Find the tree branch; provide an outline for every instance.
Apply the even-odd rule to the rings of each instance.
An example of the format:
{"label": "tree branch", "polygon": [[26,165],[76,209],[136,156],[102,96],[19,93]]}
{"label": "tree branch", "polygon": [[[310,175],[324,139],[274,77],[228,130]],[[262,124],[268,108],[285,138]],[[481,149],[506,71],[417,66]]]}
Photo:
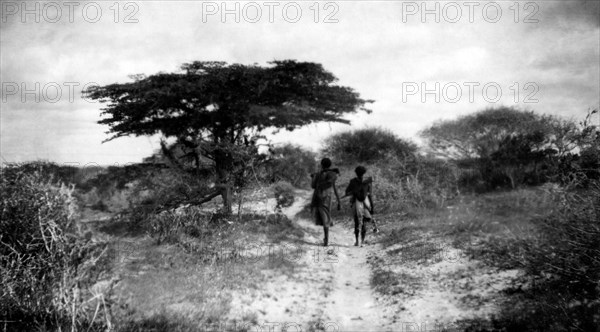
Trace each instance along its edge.
{"label": "tree branch", "polygon": [[221,194],[221,190],[218,189],[200,198],[187,199],[183,199],[171,201],[166,204],[161,206],[157,208],[156,213],[158,213],[184,205],[193,205],[198,206],[210,201]]}

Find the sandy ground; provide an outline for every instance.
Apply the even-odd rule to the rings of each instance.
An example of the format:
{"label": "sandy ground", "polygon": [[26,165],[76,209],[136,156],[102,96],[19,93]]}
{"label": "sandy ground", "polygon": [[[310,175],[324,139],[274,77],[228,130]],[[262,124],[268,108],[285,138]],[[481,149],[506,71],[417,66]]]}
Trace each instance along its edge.
{"label": "sandy ground", "polygon": [[388,320],[383,330],[404,331],[462,331],[461,326],[457,321],[481,318],[490,318],[498,309],[498,305],[502,299],[501,291],[509,286],[517,277],[519,270],[499,270],[486,266],[479,261],[467,258],[465,254],[448,243],[438,238],[431,238],[424,234],[419,241],[428,241],[441,250],[431,257],[421,260],[405,259],[394,262],[387,253],[407,246],[412,243],[396,245],[381,251],[378,256],[382,258],[380,263],[389,267],[404,283],[400,284],[402,291],[392,296],[388,295],[380,297],[380,303]]}
{"label": "sandy ground", "polygon": [[[353,246],[354,240],[353,228],[350,222],[337,222],[330,230],[330,247],[322,247],[322,228],[314,225],[313,221],[296,217],[311,196],[304,190],[294,204],[283,212],[305,231],[302,240],[278,242],[276,250],[284,253],[284,258],[295,263],[289,274],[278,269],[264,270],[266,281],[251,292],[234,292],[228,316],[223,320],[229,322],[228,330],[277,332],[282,331],[347,331],[351,332],[386,331],[463,331],[452,324],[458,320],[489,317],[497,311],[502,289],[508,287],[518,274],[517,270],[499,271],[486,266],[479,261],[467,258],[462,251],[453,247],[450,243],[423,233],[404,243],[399,243],[384,250],[369,233],[368,244],[363,248]],[[129,262],[138,258],[135,253],[141,254],[143,248],[152,244],[148,237],[138,238],[120,238],[120,250],[127,251],[126,260],[118,260],[116,269],[119,274],[124,273]],[[398,292],[382,294],[375,292],[370,283],[375,268],[385,269],[398,278]],[[413,250],[419,242],[433,243],[441,250],[435,255],[415,259]],[[273,201],[267,200],[262,206],[253,205],[255,209],[272,210]],[[135,274],[142,275],[147,272],[141,267]],[[168,307],[176,312],[186,308]],[[200,310],[191,305],[187,309]]]}
{"label": "sandy ground", "polygon": [[[253,322],[245,326],[248,330],[255,331],[425,331],[459,330],[453,324],[456,320],[488,317],[496,311],[501,292],[516,276],[519,271],[498,271],[487,267],[475,260],[470,260],[458,249],[454,248],[448,243],[438,243],[443,252],[427,260],[410,260],[399,262],[386,252],[402,250],[411,243],[399,244],[386,249],[375,243],[362,248],[353,246],[354,239],[353,230],[348,223],[335,225],[330,231],[330,247],[322,247],[322,230],[310,220],[296,218],[295,222],[307,232],[302,243],[291,243],[301,254],[294,257],[294,261],[299,264],[292,275],[268,275],[268,282],[256,294],[235,294],[229,319],[236,321],[241,317],[253,317]],[[370,285],[373,260],[379,260],[379,264],[388,265],[390,270],[413,282],[402,285],[405,291],[392,295],[382,295],[375,292]],[[304,193],[305,197],[283,212],[291,217],[295,216],[306,202],[308,194]],[[443,241],[439,239],[429,239],[426,233],[417,240]]]}
{"label": "sandy ground", "polygon": [[[252,330],[258,327],[265,331],[299,330],[308,331],[382,331],[380,310],[369,284],[370,272],[367,258],[376,247],[368,246],[361,248],[353,246],[354,240],[353,230],[343,228],[342,224],[334,225],[330,232],[330,246],[322,247],[322,228],[317,226],[311,221],[303,219],[295,219],[296,223],[306,231],[303,243],[289,243],[290,247],[299,249],[293,259],[299,266],[291,276],[269,276],[269,281],[257,296],[252,298],[244,294],[236,294],[230,319],[237,320],[241,317],[248,317],[252,311],[257,314],[254,324],[246,325]],[[305,199],[299,200],[291,207],[283,211],[292,218],[301,210],[309,194],[304,193]]]}

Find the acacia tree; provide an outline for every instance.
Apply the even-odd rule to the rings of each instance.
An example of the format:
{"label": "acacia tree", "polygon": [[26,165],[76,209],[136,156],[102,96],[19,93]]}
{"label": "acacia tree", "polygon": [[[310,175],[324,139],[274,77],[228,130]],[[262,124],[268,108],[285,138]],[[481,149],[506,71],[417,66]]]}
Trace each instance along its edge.
{"label": "acacia tree", "polygon": [[554,133],[553,123],[559,120],[550,116],[536,114],[531,111],[523,111],[510,107],[500,107],[487,109],[460,117],[454,120],[447,120],[438,122],[422,131],[420,135],[427,140],[431,152],[436,155],[452,159],[487,158],[499,149],[507,137],[511,137],[539,132],[543,133],[544,139],[539,141],[537,148],[549,143]]}
{"label": "acacia tree", "polygon": [[471,164],[475,162],[484,178],[491,184],[499,174],[513,187],[527,178],[530,183],[538,183],[545,178],[552,176],[558,162],[584,149],[583,137],[589,137],[589,131],[584,124],[578,125],[572,120],[550,115],[537,114],[531,111],[523,111],[510,107],[498,107],[484,110],[455,119],[438,122],[421,132],[421,136],[428,140],[430,150],[433,154]]}
{"label": "acacia tree", "polygon": [[222,195],[225,213],[231,212],[231,187],[233,180],[231,175],[237,163],[249,154],[257,153],[256,142],[266,128],[291,130],[316,122],[329,122],[350,123],[343,116],[360,110],[370,112],[364,105],[373,101],[362,99],[353,89],[335,84],[338,79],[319,64],[287,60],[270,62],[268,66],[234,64],[198,61],[182,65],[180,71],[173,73],[159,73],[151,76],[135,75],[134,82],[118,83],[90,88],[85,92],[90,98],[107,103],[101,114],[105,116],[99,123],[110,127],[108,140],[130,135],[138,136],[160,134],[167,138],[174,138],[176,142],[188,148],[190,154],[198,161],[200,155],[211,160],[216,175],[214,191],[196,202],[201,203]]}

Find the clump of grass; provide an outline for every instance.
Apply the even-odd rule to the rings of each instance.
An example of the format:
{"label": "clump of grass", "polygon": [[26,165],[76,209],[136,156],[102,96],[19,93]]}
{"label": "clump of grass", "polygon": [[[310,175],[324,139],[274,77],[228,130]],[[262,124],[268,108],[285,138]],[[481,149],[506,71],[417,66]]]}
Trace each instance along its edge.
{"label": "clump of grass", "polygon": [[[265,282],[264,270],[275,270],[279,273],[293,275],[297,264],[294,260],[289,245],[284,251],[274,243],[264,242],[270,238],[269,233],[284,234],[290,239],[290,225],[280,223],[270,224],[261,219],[256,219],[259,215],[241,216],[243,221],[233,222],[210,221],[210,216],[196,217],[203,233],[192,234],[183,226],[179,227],[172,236],[158,245],[153,241],[147,241],[146,246],[137,247],[142,257],[128,266],[132,276],[122,284],[122,294],[132,294],[127,304],[131,311],[121,310],[119,321],[119,330],[128,331],[141,331],[147,329],[155,329],[159,331],[197,331],[199,326],[211,327],[212,322],[226,323],[223,319],[229,311],[232,291],[244,293],[251,292]],[[184,219],[188,216],[193,219],[192,207],[179,210]],[[164,313],[156,313],[155,308],[165,307]],[[175,214],[164,214],[171,217]]]}
{"label": "clump of grass", "polygon": [[0,307],[5,322],[11,322],[8,327],[12,330],[20,330],[47,329],[51,330],[88,328],[99,329],[111,325],[110,319],[106,316],[101,320],[96,319],[98,315],[89,315],[89,295],[86,291],[100,278],[103,271],[101,260],[105,245],[101,243],[94,244],[75,221],[76,207],[72,194],[73,188],[52,180],[52,176],[44,173],[45,165],[35,168],[28,163],[27,167],[11,165],[2,169],[0,200],[0,228],[2,232],[0,236],[0,286],[1,292]]}
{"label": "clump of grass", "polygon": [[466,251],[470,256],[484,261],[490,265],[506,269],[515,268],[523,268],[525,265],[526,247],[541,247],[544,234],[540,227],[542,220],[558,213],[562,194],[552,186],[545,185],[541,187],[530,189],[522,189],[506,192],[491,193],[482,196],[470,203],[470,217],[464,218],[467,222],[460,222],[455,224],[452,232],[457,235],[455,244]]}
{"label": "clump of grass", "polygon": [[196,207],[187,207],[182,209],[164,211],[156,215],[151,216],[147,222],[149,235],[157,240],[157,245],[165,242],[170,243],[174,243],[178,242],[179,236],[184,233],[197,238],[202,238],[220,226],[215,224],[211,226],[207,225],[211,222],[212,216]]}
{"label": "clump of grass", "polygon": [[[159,331],[197,331],[199,326],[211,326],[211,322],[217,322],[227,316],[230,306],[232,292],[251,292],[264,282],[266,277],[263,272],[267,270],[293,275],[297,265],[290,250],[289,242],[302,237],[303,231],[282,214],[255,213],[231,215],[207,212],[208,208],[186,205],[156,213],[151,208],[138,225],[146,229],[152,240],[145,241],[144,245],[138,247],[137,259],[126,266],[130,278],[121,284],[121,294],[132,294],[126,302],[130,310],[121,309],[118,330],[137,331],[152,329]],[[162,307],[166,309],[158,314],[155,309]],[[282,251],[281,243],[286,244],[286,251]],[[258,200],[254,196],[250,201]]]}
{"label": "clump of grass", "polygon": [[294,202],[295,198],[295,188],[288,182],[280,181],[272,185],[271,189],[276,199],[277,204],[276,207],[276,211],[281,212],[281,209],[287,207],[291,206]]}
{"label": "clump of grass", "polygon": [[443,250],[442,246],[438,243],[429,239],[422,241],[414,242],[407,246],[402,248],[392,249],[394,250],[387,251],[387,254],[403,262],[409,261],[413,261],[418,262],[422,264],[428,261],[432,260],[439,261],[440,255],[439,255]]}
{"label": "clump of grass", "polygon": [[593,181],[591,187],[584,192],[556,191],[555,209],[546,215],[534,217],[528,221],[535,227],[533,232],[524,232],[508,239],[492,238],[483,243],[480,255],[486,262],[496,265],[521,268],[525,272],[519,287],[508,290],[509,297],[499,316],[492,320],[493,325],[508,331],[595,331],[600,325],[600,236],[600,183]]}
{"label": "clump of grass", "polygon": [[419,229],[414,226],[405,226],[403,227],[397,227],[391,228],[381,240],[380,242],[384,248],[400,243],[407,243],[415,241],[421,236],[417,230]]}
{"label": "clump of grass", "polygon": [[372,274],[370,282],[371,286],[379,293],[385,295],[414,294],[415,290],[420,285],[419,279],[406,273],[397,273],[387,269],[376,267]]}
{"label": "clump of grass", "polygon": [[200,322],[185,315],[181,314],[176,314],[163,310],[158,313],[139,319],[122,319],[122,323],[117,327],[116,331],[121,332],[145,332],[149,331],[156,332],[185,332],[208,331],[220,331],[218,324],[214,325],[215,330],[211,329],[212,325]]}

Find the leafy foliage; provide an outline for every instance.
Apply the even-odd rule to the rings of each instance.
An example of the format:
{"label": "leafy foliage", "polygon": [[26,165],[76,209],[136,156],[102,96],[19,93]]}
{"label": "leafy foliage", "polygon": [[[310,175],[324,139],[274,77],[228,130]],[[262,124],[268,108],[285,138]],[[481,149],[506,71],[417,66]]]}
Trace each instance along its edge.
{"label": "leafy foliage", "polygon": [[268,182],[273,183],[280,181],[285,181],[296,187],[305,187],[309,185],[309,179],[308,175],[316,169],[316,154],[301,147],[290,144],[287,144],[282,146],[271,148],[269,160],[265,163],[264,176]]}
{"label": "leafy foliage", "polygon": [[238,162],[256,154],[256,147],[262,131],[268,128],[291,130],[309,124],[322,121],[348,123],[342,116],[360,110],[371,112],[363,106],[371,101],[362,99],[351,88],[335,85],[337,79],[319,64],[287,60],[271,62],[267,68],[256,65],[227,64],[223,62],[196,62],[184,64],[178,73],[161,73],[149,76],[136,76],[134,82],[114,84],[91,88],[86,92],[90,98],[108,103],[101,113],[107,117],[98,122],[110,126],[111,139],[129,135],[149,135],[158,134],[174,138],[198,161],[200,154],[212,161],[227,211],[231,209],[230,186],[234,180],[230,175]]}
{"label": "leafy foliage", "polygon": [[583,178],[579,175],[586,173],[584,178],[590,178],[591,173],[597,174],[599,163],[592,160],[598,155],[598,128],[591,124],[591,116],[598,111],[590,111],[584,121],[578,124],[573,121],[511,108],[502,107],[493,109],[488,109],[453,120],[439,122],[421,132],[422,137],[427,138],[431,154],[454,160],[468,168],[475,169],[479,174],[469,174],[472,181],[478,183],[480,178],[485,185],[485,189],[494,189],[500,187],[515,187],[522,184],[534,185],[550,181],[570,182],[575,181],[572,177]]}
{"label": "leafy foliage", "polygon": [[521,135],[527,135],[534,132],[542,133],[543,141],[535,141],[540,145],[549,141],[551,122],[556,119],[549,116],[541,116],[531,111],[521,111],[514,108],[502,107],[487,109],[452,120],[438,122],[421,132],[421,136],[427,139],[432,153],[454,159],[483,158],[488,157],[498,150],[502,143],[509,137]]}
{"label": "leafy foliage", "polygon": [[342,132],[331,136],[326,140],[323,150],[324,154],[330,156],[335,160],[341,163],[347,164],[358,163],[370,163],[385,159],[389,157],[406,158],[414,155],[417,149],[415,144],[397,137],[393,132],[382,128],[365,128],[351,131]]}

